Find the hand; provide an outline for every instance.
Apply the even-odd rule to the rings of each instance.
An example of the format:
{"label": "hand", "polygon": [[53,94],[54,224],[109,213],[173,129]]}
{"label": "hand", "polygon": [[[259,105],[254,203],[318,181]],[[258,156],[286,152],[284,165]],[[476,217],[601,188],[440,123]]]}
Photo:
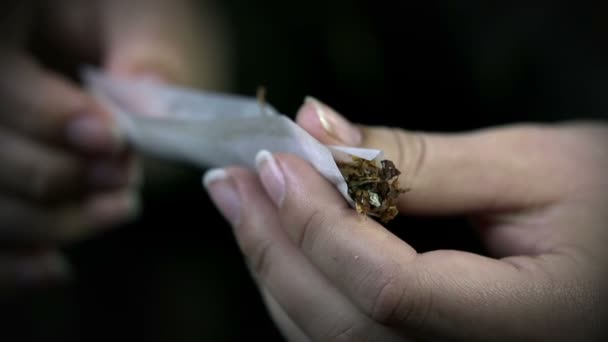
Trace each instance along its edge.
{"label": "hand", "polygon": [[0,295],[6,291],[53,282],[68,276],[68,265],[57,249],[64,243],[82,238],[116,225],[134,216],[137,211],[137,167],[134,157],[116,133],[111,116],[99,107],[89,95],[66,78],[42,67],[34,60],[18,51],[3,51],[0,60],[0,159],[2,167],[0,175]]}
{"label": "hand", "polygon": [[[135,155],[129,150],[110,116],[76,83],[63,74],[48,68],[48,61],[39,59],[27,49],[25,42],[32,38],[63,60],[63,67],[76,70],[91,60],[99,60],[107,72],[121,76],[149,76],[158,80],[192,86],[202,84],[212,87],[221,84],[216,72],[203,73],[209,69],[192,41],[211,36],[207,33],[196,35],[202,28],[188,1],[118,1],[108,0],[93,2],[63,0],[50,3],[34,4],[26,1],[11,6],[2,27],[13,40],[4,42],[0,49],[0,234],[0,295],[6,290],[40,284],[66,276],[69,268],[58,249],[65,243],[77,240],[125,222],[137,215],[140,166]],[[27,32],[39,32],[42,37],[28,37]]]}
{"label": "hand", "polygon": [[373,220],[363,218],[347,205],[339,193],[306,162],[291,155],[259,152],[257,173],[235,167],[207,172],[204,180],[211,197],[234,228],[236,238],[274,319],[288,339],[301,341],[354,340],[386,341],[406,339],[417,340],[600,340],[605,319],[608,240],[606,204],[608,200],[608,183],[604,175],[608,165],[608,127],[599,123],[573,123],[558,125],[516,125],[452,135],[407,132],[398,129],[356,126],[316,100],[308,99],[298,113],[297,122],[323,143],[381,148],[403,173],[399,181],[412,190],[401,196],[398,207],[403,215],[433,215],[460,214],[469,216],[478,227],[482,239],[493,255],[488,257],[460,251],[446,250],[419,253]]}

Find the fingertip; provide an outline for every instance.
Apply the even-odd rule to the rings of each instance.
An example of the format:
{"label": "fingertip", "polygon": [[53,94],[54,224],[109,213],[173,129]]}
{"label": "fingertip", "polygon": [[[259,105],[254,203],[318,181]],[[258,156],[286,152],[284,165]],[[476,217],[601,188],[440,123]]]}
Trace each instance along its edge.
{"label": "fingertip", "polygon": [[272,153],[267,150],[259,150],[255,157],[255,164],[258,169],[262,166],[262,164],[268,161],[272,161],[274,157],[273,157]]}
{"label": "fingertip", "polygon": [[353,146],[359,146],[362,141],[362,134],[358,126],[354,125],[332,108],[311,96],[307,96],[296,117],[297,123],[302,125],[302,127],[321,142],[327,144]]}
{"label": "fingertip", "polygon": [[347,207],[347,203],[333,184],[319,173],[310,163],[303,159],[291,154],[285,153],[279,153],[274,155],[275,162],[283,172],[285,185],[286,190],[282,201],[286,203],[288,201],[294,205],[299,205],[303,203],[311,203],[315,206],[320,206],[326,208],[332,206]]}
{"label": "fingertip", "polygon": [[282,168],[281,168],[272,154],[266,150],[262,150],[257,153],[255,160],[256,166],[261,183],[269,196],[278,208],[282,207],[283,202],[285,195],[285,179]]}
{"label": "fingertip", "polygon": [[135,189],[140,187],[143,181],[143,177],[141,168],[134,158],[130,160],[103,159],[91,161],[87,167],[87,171],[86,175],[89,187],[93,190],[116,189],[126,187],[130,187]]}
{"label": "fingertip", "polygon": [[318,116],[318,107],[311,96],[307,96],[297,112],[295,119],[296,123],[309,133],[311,135],[324,144],[335,144],[339,142],[332,136],[328,133],[330,128],[327,120],[325,120],[323,116]]}
{"label": "fingertip", "polygon": [[237,187],[229,174],[223,169],[209,169],[203,177],[202,182],[211,199],[221,213],[232,226],[238,226],[241,216],[242,200]]}
{"label": "fingertip", "polygon": [[206,171],[201,180],[203,185],[205,189],[209,189],[210,185],[215,182],[227,179],[227,174],[225,170],[216,168],[217,169],[210,169]]}
{"label": "fingertip", "polygon": [[116,155],[125,148],[125,143],[119,129],[111,119],[106,117],[109,115],[100,114],[99,110],[92,109],[72,116],[67,123],[65,129],[65,137],[69,145],[80,152],[92,155]]}
{"label": "fingertip", "polygon": [[136,191],[129,189],[114,192],[97,194],[88,201],[86,211],[86,220],[99,229],[112,227],[122,223],[126,223],[138,217],[141,211],[141,197]]}

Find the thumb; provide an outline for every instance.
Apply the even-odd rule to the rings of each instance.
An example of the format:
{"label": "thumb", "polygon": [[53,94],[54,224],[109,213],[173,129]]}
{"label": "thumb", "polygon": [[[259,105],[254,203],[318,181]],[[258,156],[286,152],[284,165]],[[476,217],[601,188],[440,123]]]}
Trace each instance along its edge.
{"label": "thumb", "polygon": [[456,214],[477,211],[502,210],[515,210],[548,203],[556,198],[563,187],[549,175],[547,161],[551,161],[550,154],[555,130],[530,125],[508,126],[498,129],[489,129],[457,134],[442,134],[410,131],[389,127],[372,127],[353,124],[330,107],[308,96],[296,116],[297,123],[322,143],[332,145],[344,145],[384,150],[385,157],[392,161],[401,172],[400,185],[411,190],[405,195],[401,196],[397,206],[401,212],[424,214]]}

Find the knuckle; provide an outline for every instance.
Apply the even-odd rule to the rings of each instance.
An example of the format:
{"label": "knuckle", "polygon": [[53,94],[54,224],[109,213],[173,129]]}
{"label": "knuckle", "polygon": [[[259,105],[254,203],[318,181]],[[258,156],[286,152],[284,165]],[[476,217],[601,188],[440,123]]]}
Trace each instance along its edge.
{"label": "knuckle", "polygon": [[340,342],[353,341],[357,340],[354,333],[355,331],[355,325],[350,324],[345,327],[339,329],[335,329],[335,331],[332,331],[327,334],[327,338],[322,339],[331,342]]}
{"label": "knuckle", "polygon": [[319,227],[323,227],[328,224],[326,215],[321,210],[317,209],[313,209],[311,213],[307,217],[304,222],[295,232],[295,243],[298,248],[302,250],[312,250],[316,240],[317,240],[320,231]]}
{"label": "knuckle", "polygon": [[271,270],[272,260],[269,256],[272,246],[272,242],[265,241],[257,244],[256,248],[254,248],[253,252],[250,256],[250,264],[252,268],[255,273],[263,278],[267,276]]}
{"label": "knuckle", "polygon": [[415,180],[422,171],[428,157],[429,144],[428,139],[424,134],[415,132],[407,133],[399,129],[391,129],[395,137],[397,148],[397,159],[402,171],[407,170],[405,174],[413,178],[409,181]]}
{"label": "knuckle", "polygon": [[391,271],[385,272],[384,280],[379,283],[377,293],[372,302],[372,306],[370,312],[370,318],[375,321],[383,325],[406,325],[410,327],[422,327],[424,324],[431,309],[432,300],[430,295],[427,295],[427,291],[423,291],[423,285],[421,284],[420,277],[414,277],[406,279],[395,268]]}
{"label": "knuckle", "polygon": [[273,248],[273,242],[270,240],[263,237],[256,233],[255,229],[251,229],[240,227],[235,230],[237,236],[237,240],[248,266],[252,272],[262,277],[266,277],[270,272],[272,264],[272,260],[269,256]]}
{"label": "knuckle", "polygon": [[389,275],[384,277],[384,280],[380,282],[377,292],[372,302],[372,306],[370,312],[370,317],[375,321],[382,324],[391,324],[398,321],[399,311],[401,310],[404,294],[405,296],[403,285],[398,284],[394,275]]}
{"label": "knuckle", "polygon": [[375,323],[365,319],[355,319],[354,321],[350,320],[343,320],[338,322],[322,336],[320,340],[337,342],[356,341],[378,341],[378,327]]}

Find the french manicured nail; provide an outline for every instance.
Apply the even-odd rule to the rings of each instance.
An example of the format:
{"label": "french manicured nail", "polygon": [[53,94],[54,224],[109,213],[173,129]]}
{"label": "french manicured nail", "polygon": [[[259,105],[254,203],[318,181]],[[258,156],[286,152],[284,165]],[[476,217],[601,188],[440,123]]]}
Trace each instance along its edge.
{"label": "french manicured nail", "polygon": [[309,105],[314,110],[323,129],[331,136],[339,140],[343,143],[350,146],[356,146],[360,145],[362,139],[360,131],[352,124],[342,116],[329,107],[313,97],[307,96],[305,99],[305,105]]}
{"label": "french manicured nail", "polygon": [[69,143],[81,151],[89,153],[104,152],[111,152],[115,150],[119,144],[118,136],[109,125],[99,118],[94,115],[81,115],[76,117],[69,122],[66,129],[66,137]]}
{"label": "french manicured nail", "polygon": [[203,178],[203,184],[216,206],[229,223],[233,225],[233,226],[238,224],[240,219],[241,203],[240,197],[234,184],[224,169],[211,169],[206,172]]}
{"label": "french manicured nail", "polygon": [[273,156],[268,150],[262,150],[257,153],[255,160],[256,166],[263,186],[270,197],[277,206],[281,208],[285,195],[285,178],[282,170]]}

